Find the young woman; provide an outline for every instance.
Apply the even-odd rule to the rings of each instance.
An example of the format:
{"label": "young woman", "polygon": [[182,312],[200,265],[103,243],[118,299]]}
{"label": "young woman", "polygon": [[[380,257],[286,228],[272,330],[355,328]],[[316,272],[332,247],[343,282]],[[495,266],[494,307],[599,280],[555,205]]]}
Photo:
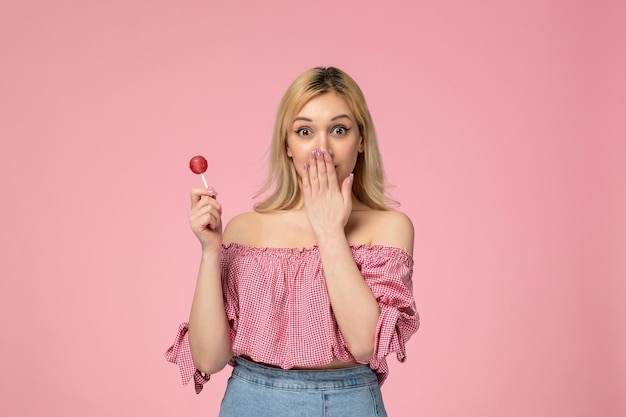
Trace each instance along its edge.
{"label": "young woman", "polygon": [[405,360],[405,343],[420,326],[412,291],[414,229],[407,215],[388,207],[394,202],[386,196],[382,164],[373,125],[363,94],[353,79],[334,67],[310,69],[293,82],[280,103],[270,150],[270,174],[260,194],[269,193],[251,212],[235,216],[222,233],[221,206],[213,189],[191,189],[190,226],[202,245],[202,253],[189,322],[181,324],[174,344],[166,353],[167,359],[179,365],[184,384],[193,376],[198,394],[209,377],[229,364],[234,367],[221,407],[220,417],[305,416],[386,416],[379,386],[388,374],[386,356],[394,351],[401,362]]}

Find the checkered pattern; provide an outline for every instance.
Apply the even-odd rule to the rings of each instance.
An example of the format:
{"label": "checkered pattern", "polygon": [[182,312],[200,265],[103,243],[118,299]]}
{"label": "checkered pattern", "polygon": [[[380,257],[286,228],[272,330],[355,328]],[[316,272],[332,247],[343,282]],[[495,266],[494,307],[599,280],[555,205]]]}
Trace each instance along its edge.
{"label": "checkered pattern", "polygon": [[[222,276],[225,306],[231,329],[232,348],[235,356],[245,354],[257,362],[272,364],[285,369],[326,365],[336,359],[343,361],[355,360],[347,347],[333,315],[325,283],[318,247],[301,249],[283,248],[261,248],[231,244],[224,247],[222,253]],[[388,375],[387,355],[394,351],[399,362],[405,361],[405,343],[420,325],[412,292],[413,259],[407,252],[395,247],[357,245],[351,247],[354,259],[364,279],[379,302],[381,313],[376,331],[375,352],[368,364],[377,374],[380,385]],[[195,370],[189,349],[187,323],[181,323],[174,344],[166,351],[166,359],[178,365],[183,383],[187,384],[193,376],[197,394],[211,377]]]}

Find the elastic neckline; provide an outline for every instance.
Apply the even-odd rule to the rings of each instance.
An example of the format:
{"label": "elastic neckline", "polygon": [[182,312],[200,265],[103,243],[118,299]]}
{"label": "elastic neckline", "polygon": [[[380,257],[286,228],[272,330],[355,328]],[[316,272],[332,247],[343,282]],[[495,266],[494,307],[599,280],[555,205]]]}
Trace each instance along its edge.
{"label": "elastic neckline", "polygon": [[[293,254],[318,253],[319,249],[318,245],[315,245],[307,247],[281,247],[259,246],[254,246],[242,244],[236,242],[232,242],[227,244],[222,244],[222,248],[226,250],[230,248],[245,252],[271,253],[278,254]],[[405,250],[394,246],[378,245],[371,245],[363,243],[363,244],[348,245],[353,253],[364,252],[388,252],[397,253],[398,256],[405,257],[413,261],[413,257]]]}

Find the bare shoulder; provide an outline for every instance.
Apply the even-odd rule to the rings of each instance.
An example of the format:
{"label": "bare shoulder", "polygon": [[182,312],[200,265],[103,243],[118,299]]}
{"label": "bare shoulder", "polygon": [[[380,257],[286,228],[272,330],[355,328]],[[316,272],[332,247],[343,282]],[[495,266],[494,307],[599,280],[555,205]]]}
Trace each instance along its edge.
{"label": "bare shoulder", "polygon": [[246,212],[235,216],[229,221],[224,230],[223,237],[223,244],[237,243],[245,245],[253,245],[252,239],[257,233],[257,229],[260,224],[260,214],[255,212]]}
{"label": "bare shoulder", "polygon": [[414,227],[412,222],[406,214],[397,210],[392,209],[383,211],[377,210],[366,211],[367,222],[372,245],[378,245],[394,247],[402,249],[406,251],[411,255],[413,254],[414,238]]}
{"label": "bare shoulder", "polygon": [[263,247],[283,247],[287,248],[298,247],[309,247],[315,245],[315,239],[311,228],[304,210],[286,210],[263,213],[251,212],[240,214],[231,219],[225,229],[223,239],[224,244],[236,243],[248,246]]}

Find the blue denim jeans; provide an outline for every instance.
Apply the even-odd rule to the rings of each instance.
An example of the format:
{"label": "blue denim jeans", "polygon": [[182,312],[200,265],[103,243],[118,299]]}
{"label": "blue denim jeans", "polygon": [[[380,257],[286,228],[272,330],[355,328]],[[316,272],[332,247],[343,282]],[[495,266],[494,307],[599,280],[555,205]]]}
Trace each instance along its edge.
{"label": "blue denim jeans", "polygon": [[334,370],[286,370],[264,366],[238,357],[231,376],[228,381],[226,392],[221,405],[220,417],[387,417],[376,375],[367,365]]}

